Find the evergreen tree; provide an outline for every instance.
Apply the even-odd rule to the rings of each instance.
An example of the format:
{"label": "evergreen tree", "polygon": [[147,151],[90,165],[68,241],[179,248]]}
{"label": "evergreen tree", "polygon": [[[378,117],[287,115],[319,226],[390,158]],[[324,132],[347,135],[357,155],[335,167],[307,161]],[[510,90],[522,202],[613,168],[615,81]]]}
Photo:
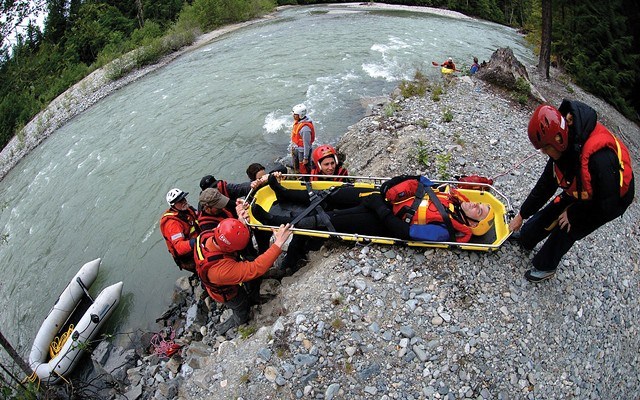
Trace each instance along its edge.
{"label": "evergreen tree", "polygon": [[67,28],[67,18],[68,12],[67,8],[68,4],[66,0],[47,0],[47,16],[44,25],[44,33],[45,39],[53,43],[58,43],[64,35]]}
{"label": "evergreen tree", "polygon": [[637,74],[638,53],[633,51],[633,38],[630,34],[621,0],[610,0],[605,2],[598,0],[585,0],[564,8],[564,21],[555,32],[559,39],[557,49],[560,60],[579,85],[589,91],[605,99],[628,116],[633,116],[630,103]]}
{"label": "evergreen tree", "polygon": [[542,0],[541,3],[541,40],[539,57],[538,68],[540,74],[549,79],[549,74],[552,38],[552,0]]}

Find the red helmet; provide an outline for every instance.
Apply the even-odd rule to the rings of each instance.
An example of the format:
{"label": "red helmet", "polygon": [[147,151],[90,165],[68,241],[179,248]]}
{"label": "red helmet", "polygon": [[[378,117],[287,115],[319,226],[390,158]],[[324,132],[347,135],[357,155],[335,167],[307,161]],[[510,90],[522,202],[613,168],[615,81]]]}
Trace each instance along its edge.
{"label": "red helmet", "polygon": [[325,157],[333,156],[337,166],[338,162],[337,151],[331,146],[329,145],[321,145],[314,150],[312,156],[313,160],[319,169],[320,167],[320,163]]}
{"label": "red helmet", "polygon": [[229,253],[239,251],[246,247],[250,238],[250,234],[248,228],[240,220],[233,218],[228,218],[221,221],[215,229],[213,237],[216,244],[223,252]]}
{"label": "red helmet", "polygon": [[530,120],[528,127],[528,131],[529,139],[536,149],[549,145],[561,152],[565,151],[568,145],[568,128],[565,119],[556,108],[548,105],[540,105],[534,112]]}

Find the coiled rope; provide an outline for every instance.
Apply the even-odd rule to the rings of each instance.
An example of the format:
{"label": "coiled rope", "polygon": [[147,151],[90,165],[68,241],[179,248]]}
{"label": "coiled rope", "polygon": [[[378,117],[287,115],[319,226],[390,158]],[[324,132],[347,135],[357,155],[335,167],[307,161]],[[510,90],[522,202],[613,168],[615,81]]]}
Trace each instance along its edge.
{"label": "coiled rope", "polygon": [[55,358],[59,353],[67,340],[71,335],[75,328],[73,324],[69,324],[69,329],[58,337],[55,337],[50,344],[49,349],[49,354],[51,359]]}
{"label": "coiled rope", "polygon": [[153,335],[149,343],[154,347],[153,354],[160,356],[164,356],[169,357],[179,350],[182,346],[175,343],[174,340],[175,336],[175,332],[170,326],[168,329],[168,333],[161,331]]}

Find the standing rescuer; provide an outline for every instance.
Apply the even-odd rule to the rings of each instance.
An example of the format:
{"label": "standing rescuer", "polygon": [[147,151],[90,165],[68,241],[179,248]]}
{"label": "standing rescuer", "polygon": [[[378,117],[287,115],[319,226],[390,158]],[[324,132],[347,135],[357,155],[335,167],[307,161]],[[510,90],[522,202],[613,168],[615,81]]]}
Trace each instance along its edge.
{"label": "standing rescuer", "polygon": [[211,231],[206,231],[198,236],[193,257],[196,264],[198,275],[210,296],[216,301],[224,304],[233,311],[233,316],[223,323],[216,327],[217,334],[222,335],[232,328],[247,322],[249,318],[250,307],[257,302],[259,296],[260,278],[272,266],[277,258],[282,252],[281,248],[291,234],[289,225],[281,225],[279,229],[274,230],[274,242],[267,250],[252,261],[246,260],[242,252],[248,245],[250,237],[249,229],[240,220],[233,218],[229,218],[220,222],[216,228]]}
{"label": "standing rescuer", "polygon": [[193,261],[193,245],[197,236],[200,232],[200,228],[198,224],[196,211],[187,201],[186,197],[189,193],[177,188],[173,188],[166,194],[166,200],[170,207],[163,214],[160,220],[160,231],[165,240],[168,250],[174,259],[179,268],[195,273],[195,265]]}
{"label": "standing rescuer", "polygon": [[[547,164],[541,176],[510,225],[511,231],[519,231],[519,242],[525,248],[531,250],[542,240],[547,239],[532,260],[533,267],[525,272],[525,278],[533,283],[552,278],[562,257],[572,247],[575,241],[582,239],[601,226],[623,214],[634,199],[634,177],[629,153],[625,145],[604,126],[597,121],[596,110],[578,101],[564,100],[558,109],[548,105],[541,105],[534,112],[528,127],[528,136],[534,147],[549,157]],[[563,191],[546,204],[560,187]]]}
{"label": "standing rescuer", "polygon": [[293,165],[295,173],[308,174],[310,173],[309,161],[311,157],[312,145],[315,140],[315,130],[314,125],[307,115],[307,107],[303,104],[297,104],[292,109],[294,122],[291,135],[291,148]]}

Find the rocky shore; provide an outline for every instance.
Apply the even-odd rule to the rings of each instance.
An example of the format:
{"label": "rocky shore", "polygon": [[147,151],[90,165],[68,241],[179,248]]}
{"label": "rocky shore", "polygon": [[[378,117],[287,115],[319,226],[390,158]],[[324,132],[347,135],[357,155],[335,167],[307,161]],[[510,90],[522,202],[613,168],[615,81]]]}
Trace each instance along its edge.
{"label": "rocky shore", "polygon": [[[263,295],[271,299],[255,309],[255,315],[250,324],[223,337],[214,335],[212,328],[224,314],[208,301],[198,301],[202,289],[192,287],[186,277],[178,281],[174,311],[164,322],[179,332],[173,342],[183,346],[170,357],[146,354],[148,339],[140,349],[126,352],[108,348],[93,354],[102,354],[103,371],[119,378],[118,384],[99,393],[106,398],[149,399],[463,399],[627,399],[640,397],[638,317],[639,208],[635,202],[626,214],[575,245],[552,280],[535,285],[522,278],[532,254],[509,242],[493,253],[432,249],[352,245],[330,242],[312,255],[307,265],[291,277],[264,281]],[[442,173],[492,176],[507,172],[496,180],[496,188],[508,196],[516,210],[538,177],[545,160],[539,154],[514,170],[513,165],[532,151],[525,132],[532,105],[519,105],[508,92],[496,90],[477,78],[461,77],[447,83],[431,82],[445,90],[435,102],[432,90],[423,97],[401,98],[397,92],[345,133],[339,145],[353,174],[387,177],[403,173],[422,173],[439,179]],[[536,88],[552,103],[557,104],[563,96],[591,103],[612,129],[620,128],[635,155],[638,149],[631,138],[639,138],[639,129],[609,107],[569,84],[539,82],[529,68]],[[453,118],[445,123],[444,113],[450,113]]]}
{"label": "rocky shore", "polygon": [[[462,399],[640,399],[640,355],[638,281],[639,264],[640,210],[635,201],[625,215],[576,244],[564,259],[555,278],[535,286],[522,278],[532,255],[513,243],[505,243],[498,251],[490,253],[468,251],[355,245],[331,242],[310,255],[310,262],[293,276],[262,283],[265,303],[258,307],[249,325],[230,331],[225,337],[214,335],[213,326],[229,315],[202,295],[202,289],[184,277],[177,282],[173,306],[160,321],[158,329],[166,334],[162,339],[144,335],[136,340],[138,347],[124,350],[103,342],[92,354],[96,378],[92,397],[126,399]],[[494,186],[509,197],[516,210],[536,181],[545,161],[539,154],[513,170],[513,165],[533,151],[525,131],[534,104],[520,105],[508,91],[498,90],[477,78],[462,77],[446,82],[433,82],[425,97],[403,98],[396,93],[373,107],[372,114],[348,129],[338,145],[352,174],[378,176],[421,173],[436,178],[462,174],[499,175]],[[63,97],[49,117],[32,123],[34,131],[2,153],[0,176],[58,126],[111,91],[145,73],[141,71],[112,86],[97,74],[94,92],[79,84],[77,97]],[[595,107],[603,123],[623,136],[631,151],[637,169],[640,129],[604,102],[583,92],[559,75],[548,81],[539,81],[533,67],[527,67],[536,89],[552,104],[558,104],[563,97],[581,100]],[[442,95],[434,96],[436,87],[442,88]]]}

